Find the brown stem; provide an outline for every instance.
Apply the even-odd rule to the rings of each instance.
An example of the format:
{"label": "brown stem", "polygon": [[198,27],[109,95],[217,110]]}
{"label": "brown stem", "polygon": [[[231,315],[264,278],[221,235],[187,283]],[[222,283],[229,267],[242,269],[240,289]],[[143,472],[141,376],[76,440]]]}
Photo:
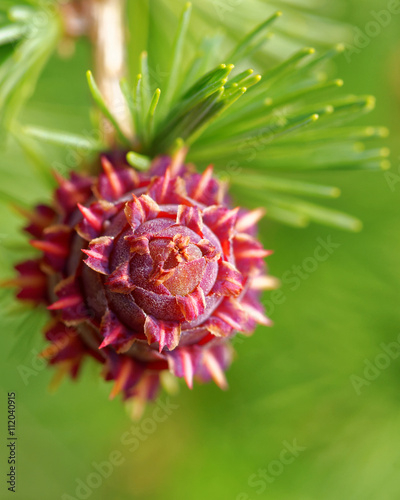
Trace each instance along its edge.
{"label": "brown stem", "polygon": [[[95,78],[107,104],[118,121],[124,133],[129,137],[133,136],[127,105],[120,89],[119,81],[125,76],[125,28],[124,24],[125,12],[125,0],[90,0],[90,34],[92,42],[94,55]],[[103,120],[101,126],[101,131],[106,143],[112,147],[115,143],[115,131],[107,121]]]}

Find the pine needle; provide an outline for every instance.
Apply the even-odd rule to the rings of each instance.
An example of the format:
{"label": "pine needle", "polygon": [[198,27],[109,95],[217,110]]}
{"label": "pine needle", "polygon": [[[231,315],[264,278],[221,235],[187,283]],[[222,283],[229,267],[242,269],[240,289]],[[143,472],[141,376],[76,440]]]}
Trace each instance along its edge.
{"label": "pine needle", "polygon": [[282,12],[278,11],[260,24],[244,37],[242,41],[238,43],[238,44],[230,55],[227,59],[233,62],[243,58],[244,54],[246,54],[249,48],[256,39],[259,36],[268,28],[282,15]]}
{"label": "pine needle", "polygon": [[135,152],[132,151],[127,154],[126,158],[129,164],[135,168],[139,170],[145,171],[148,170],[151,164],[151,160],[149,157],[139,154]]}
{"label": "pine needle", "polygon": [[61,131],[56,131],[40,127],[26,126],[22,130],[27,136],[42,140],[42,141],[62,146],[71,147],[78,149],[82,149],[86,151],[98,152],[104,150],[105,145],[92,139],[88,139],[87,137]]}
{"label": "pine needle", "polygon": [[192,5],[189,1],[185,6],[181,16],[172,52],[172,61],[169,75],[165,91],[165,99],[163,105],[163,109],[168,109],[169,106],[174,97],[179,83],[180,69],[183,56],[183,50],[191,12]]}
{"label": "pine needle", "polygon": [[111,112],[106,104],[104,99],[100,91],[90,70],[88,70],[86,74],[89,87],[93,98],[95,102],[103,114],[110,122],[113,126],[116,131],[118,136],[122,143],[126,145],[130,145],[129,139],[125,136],[120,127],[116,119]]}

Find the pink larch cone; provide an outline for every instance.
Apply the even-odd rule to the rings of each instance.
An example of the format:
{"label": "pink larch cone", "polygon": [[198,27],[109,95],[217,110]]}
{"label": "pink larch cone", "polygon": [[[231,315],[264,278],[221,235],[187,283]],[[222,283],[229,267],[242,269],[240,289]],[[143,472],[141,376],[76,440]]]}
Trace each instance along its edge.
{"label": "pink larch cone", "polygon": [[45,334],[50,343],[43,353],[51,364],[59,364],[75,378],[83,361],[88,355],[103,364],[105,379],[115,381],[111,396],[122,391],[125,398],[152,399],[156,394],[162,370],[169,370],[192,387],[193,377],[201,381],[213,380],[222,388],[226,387],[225,372],[232,359],[231,339],[238,331],[250,335],[257,323],[269,325],[259,300],[261,290],[269,283],[263,258],[269,254],[255,238],[256,224],[263,212],[232,209],[228,206],[223,184],[213,178],[211,166],[199,175],[191,166],[175,166],[169,157],[157,157],[148,173],[137,172],[111,153],[101,157],[103,172],[95,178],[73,172],[68,180],[57,175],[58,184],[52,208],[40,204],[31,215],[26,230],[33,235],[32,246],[41,251],[41,257],[15,266],[20,276],[12,282],[19,287],[18,298],[46,304],[53,317]]}

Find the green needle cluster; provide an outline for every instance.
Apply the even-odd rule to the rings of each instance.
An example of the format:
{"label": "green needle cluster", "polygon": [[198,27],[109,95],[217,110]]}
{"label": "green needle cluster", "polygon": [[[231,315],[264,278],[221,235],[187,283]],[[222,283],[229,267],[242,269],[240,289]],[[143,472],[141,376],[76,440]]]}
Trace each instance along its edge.
{"label": "green needle cluster", "polygon": [[[144,1],[139,13],[146,29],[138,29],[137,36],[141,43],[147,39],[148,48],[140,53],[137,78],[121,80],[121,90],[130,114],[134,137],[128,137],[107,105],[90,71],[87,76],[90,91],[97,108],[114,128],[120,149],[128,151],[127,160],[134,168],[147,169],[154,157],[160,154],[171,154],[182,146],[188,150],[188,159],[203,168],[212,163],[219,175],[226,178],[245,203],[254,201],[267,207],[267,216],[288,224],[302,227],[313,221],[352,230],[360,230],[361,224],[357,219],[292,196],[336,198],[341,192],[335,187],[320,185],[297,179],[298,175],[324,170],[379,170],[389,168],[387,148],[382,148],[378,141],[389,133],[385,128],[348,125],[354,120],[371,111],[376,103],[373,97],[342,94],[343,80],[329,77],[327,70],[333,59],[343,53],[344,45],[340,44],[327,49],[299,48],[287,57],[267,58],[260,65],[260,57],[272,34],[271,29],[281,34],[291,23],[279,28],[281,11],[275,12],[227,50],[223,52],[220,36],[205,38],[197,49],[193,48],[190,26],[191,3],[186,4],[181,15],[168,60],[158,61],[151,51],[153,41],[150,32],[152,8]],[[0,103],[5,111],[1,123],[7,122],[18,137],[18,141],[31,158],[43,166],[44,160],[35,141],[44,141],[69,147],[83,148],[97,153],[108,146],[78,135],[32,126],[22,126],[12,119],[33,86],[59,35],[58,21],[54,19],[41,34],[31,39],[23,39],[30,21],[29,7],[19,9],[13,8],[8,15],[13,21],[0,27],[0,44],[21,39],[16,49],[20,57],[15,64],[15,54],[4,61],[0,68]],[[154,69],[160,62],[168,69],[162,83],[154,75]],[[206,12],[199,6],[199,15],[204,18]],[[259,71],[247,68],[254,63]],[[135,32],[131,44],[135,44]]]}

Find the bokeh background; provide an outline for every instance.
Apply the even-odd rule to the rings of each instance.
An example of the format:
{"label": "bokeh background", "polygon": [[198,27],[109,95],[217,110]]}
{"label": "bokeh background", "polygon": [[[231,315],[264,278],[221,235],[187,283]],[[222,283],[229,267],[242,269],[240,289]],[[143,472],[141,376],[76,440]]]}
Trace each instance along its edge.
{"label": "bokeh background", "polygon": [[[316,225],[299,230],[268,221],[261,222],[260,231],[266,247],[276,251],[268,260],[272,274],[280,278],[314,254],[318,238],[329,239],[339,245],[325,262],[319,264],[297,287],[283,282],[281,303],[269,308],[275,327],[258,329],[255,335],[236,343],[238,358],[228,373],[230,389],[224,393],[213,385],[197,386],[191,392],[181,383],[179,393],[169,397],[175,408],[165,421],[150,426],[154,407],[149,406],[142,421],[133,423],[119,400],[108,401],[109,385],[99,379],[97,365],[86,365],[77,384],[66,380],[54,395],[47,391],[53,373],[34,361],[44,344],[39,332],[46,319],[41,310],[29,314],[15,308],[7,291],[1,291],[1,341],[0,364],[1,386],[2,471],[5,464],[6,393],[17,392],[18,430],[18,492],[14,497],[26,500],[50,500],[66,498],[169,500],[233,499],[312,500],[395,500],[400,498],[400,356],[375,372],[373,381],[365,379],[366,361],[378,365],[383,343],[399,342],[400,230],[400,124],[400,15],[393,15],[388,25],[349,61],[343,55],[337,59],[337,71],[350,93],[376,95],[378,108],[364,119],[365,124],[389,126],[391,134],[384,144],[392,149],[391,173],[337,172],[313,174],[312,179],[341,187],[343,195],[331,205],[360,217],[365,227],[358,235]],[[54,57],[44,73],[23,117],[26,121],[73,131],[89,128],[88,111],[90,100],[83,73],[91,65],[89,44],[83,40],[78,43],[74,57],[64,62]],[[0,156],[1,189],[32,203],[50,197],[13,143]],[[0,204],[0,275],[10,277],[10,263],[30,254],[22,245],[21,220],[4,204]],[[204,30],[223,29],[225,24],[241,25],[246,16],[247,2],[216,2],[231,7],[216,16],[215,3],[196,0],[191,28],[199,37]],[[375,12],[388,8],[389,0],[346,0],[330,13],[348,25],[351,42],[355,25],[363,30]],[[78,480],[87,483],[96,463],[107,461],[114,450],[122,452],[122,463],[98,486],[77,493]],[[278,465],[285,441],[292,444],[295,440],[301,449],[290,464]],[[141,434],[139,447],[133,452],[121,442],[121,436],[133,428]],[[173,33],[177,21],[172,14],[167,20],[160,16],[158,28]],[[324,13],[323,2],[309,2],[317,15]],[[10,496],[2,473],[1,499]],[[21,374],[22,366],[33,370],[25,384]],[[285,10],[287,3],[277,1],[264,3]],[[206,22],[199,12],[205,5],[211,15]],[[355,390],[355,377],[361,377],[367,382]],[[178,11],[184,2],[174,0],[170,6]],[[57,159],[62,153],[49,148],[47,153]],[[272,481],[257,477],[264,469]],[[267,292],[265,299],[267,306],[272,297]],[[306,29],[312,34],[312,22]]]}

